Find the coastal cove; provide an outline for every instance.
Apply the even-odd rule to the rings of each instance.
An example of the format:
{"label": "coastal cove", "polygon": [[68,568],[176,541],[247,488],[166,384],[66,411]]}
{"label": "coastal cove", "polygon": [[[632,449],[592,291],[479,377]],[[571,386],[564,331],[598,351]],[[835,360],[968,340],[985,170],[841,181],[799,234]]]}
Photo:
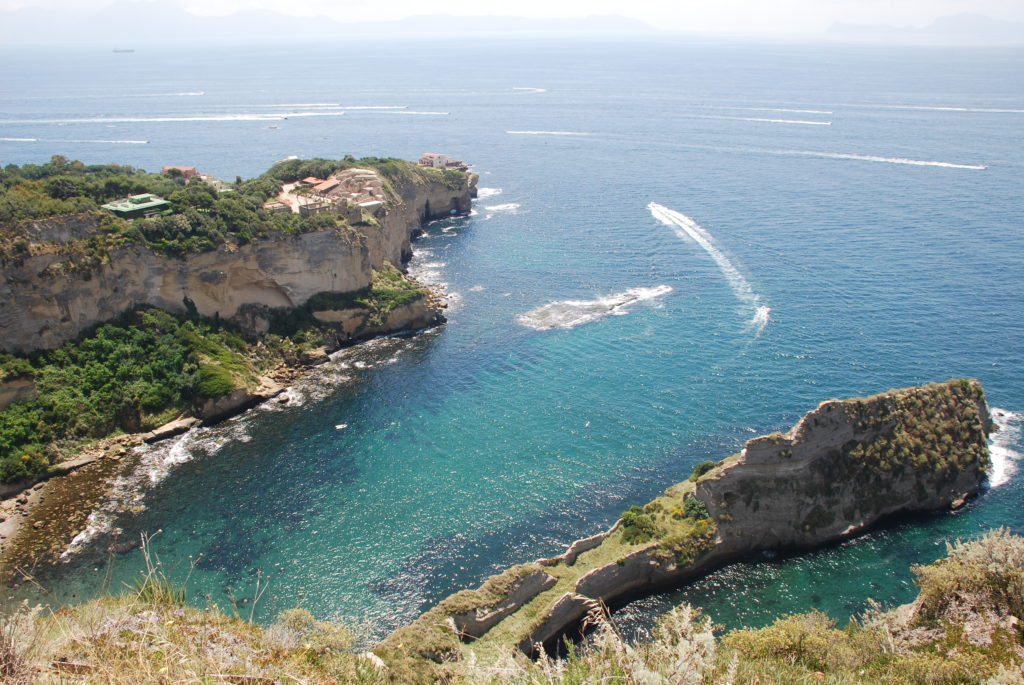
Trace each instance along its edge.
{"label": "coastal cove", "polygon": [[[141,449],[139,468],[101,508],[103,530],[56,566],[32,570],[51,603],[75,602],[132,584],[145,564],[137,550],[108,554],[148,533],[169,577],[188,581],[193,603],[212,602],[265,624],[298,603],[320,618],[355,622],[373,640],[401,627],[450,594],[518,563],[562,553],[565,543],[604,531],[629,507],[650,501],[705,460],[736,453],[754,436],[786,429],[821,401],[963,376],[980,380],[1003,429],[992,436],[1001,474],[955,514],[902,521],[814,553],[747,558],[667,595],[635,601],[617,615],[640,636],[670,600],[686,599],[727,626],[763,625],[788,612],[820,608],[841,621],[864,610],[869,596],[891,607],[914,598],[910,565],[939,559],[948,541],[1002,525],[1024,530],[1024,485],[1016,473],[1024,395],[1024,220],[1019,203],[1023,165],[1018,51],[970,51],[954,56],[925,51],[709,44],[467,41],[458,59],[435,44],[280,46],[269,53],[222,45],[201,56],[156,50],[124,55],[3,51],[18,68],[0,89],[7,106],[0,125],[0,157],[6,163],[42,163],[55,153],[97,164],[118,160],[148,169],[183,163],[225,179],[253,176],[284,157],[394,156],[412,160],[429,149],[474,162],[480,191],[469,216],[431,222],[412,246],[411,275],[448,291],[447,325],[412,338],[376,340],[350,349],[293,385],[295,401],[266,403],[238,417]],[[266,111],[344,112],[343,116],[295,116],[268,124],[245,116]],[[158,86],[126,95],[120,84],[139,71],[156,75]],[[196,124],[183,118],[234,116]]]}

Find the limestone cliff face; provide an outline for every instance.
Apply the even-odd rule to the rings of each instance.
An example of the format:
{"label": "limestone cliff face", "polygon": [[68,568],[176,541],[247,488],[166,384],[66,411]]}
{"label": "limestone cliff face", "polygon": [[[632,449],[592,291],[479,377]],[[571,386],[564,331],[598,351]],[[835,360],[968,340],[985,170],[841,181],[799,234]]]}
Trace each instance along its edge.
{"label": "limestone cliff face", "polygon": [[191,299],[201,314],[237,320],[243,327],[259,325],[245,314],[250,309],[300,306],[318,292],[351,292],[370,285],[373,270],[386,262],[401,264],[411,255],[410,240],[424,221],[469,209],[477,178],[470,174],[459,188],[439,182],[397,182],[387,202],[373,209],[373,222],[355,227],[289,236],[277,235],[242,246],[222,246],[217,250],[177,259],[137,246],[112,249],[98,266],[70,270],[61,245],[98,231],[98,215],[86,214],[38,222],[27,231],[33,241],[46,244],[21,261],[0,265],[0,350],[18,352],[54,348],[82,334],[87,329],[136,306],[149,305],[172,311],[183,311],[185,298]]}
{"label": "limestone cliff face", "polygon": [[[727,458],[705,474],[674,486],[642,509],[643,524],[637,523],[639,511],[626,516],[608,531],[573,543],[565,554],[538,562],[559,582],[551,587],[533,584],[514,598],[492,597],[476,611],[479,616],[493,616],[501,606],[501,638],[531,654],[540,645],[550,645],[602,602],[610,604],[691,579],[721,564],[759,550],[812,547],[858,533],[885,516],[901,512],[937,511],[957,507],[979,490],[989,466],[987,438],[992,426],[982,387],[975,381],[956,379],[943,383],[891,391],[870,398],[826,401],[805,416],[790,432],[751,439],[740,454]],[[470,645],[449,648],[456,651],[486,641],[493,623],[473,624],[463,616],[450,615],[452,634],[472,637]],[[523,606],[528,600],[533,608],[530,616],[518,617],[509,605]],[[387,653],[397,639],[409,640],[408,630],[384,641],[382,651]],[[443,602],[428,615],[436,625]]]}
{"label": "limestone cliff face", "polygon": [[763,549],[810,546],[856,533],[883,516],[903,511],[930,511],[958,506],[978,491],[988,466],[987,435],[991,430],[991,420],[979,383],[955,380],[945,384],[895,391],[866,399],[824,402],[802,419],[789,434],[762,437],[749,441],[737,460],[699,480],[695,493],[719,524],[719,536],[735,549]]}

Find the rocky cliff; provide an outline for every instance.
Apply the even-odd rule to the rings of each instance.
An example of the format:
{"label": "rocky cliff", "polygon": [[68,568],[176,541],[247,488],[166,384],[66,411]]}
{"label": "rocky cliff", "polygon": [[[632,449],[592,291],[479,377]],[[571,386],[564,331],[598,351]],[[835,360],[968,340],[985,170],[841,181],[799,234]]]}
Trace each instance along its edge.
{"label": "rocky cliff", "polygon": [[135,245],[110,249],[97,263],[84,267],[73,263],[67,246],[100,230],[100,213],[87,213],[38,222],[26,230],[33,246],[27,257],[0,264],[0,350],[14,352],[50,349],[75,338],[94,325],[142,304],[180,312],[191,299],[200,314],[232,319],[254,333],[267,323],[258,313],[261,309],[300,306],[318,292],[352,292],[370,285],[372,273],[386,262],[399,265],[411,257],[410,241],[425,221],[467,211],[475,194],[476,175],[466,175],[457,183],[439,174],[435,181],[418,174],[386,179],[387,199],[383,204],[364,211],[351,226],[296,235],[276,235],[244,245],[225,243],[214,251],[193,254],[182,260]]}
{"label": "rocky cliff", "polygon": [[610,604],[688,580],[714,567],[759,550],[812,547],[857,534],[884,517],[895,513],[949,510],[979,491],[989,465],[987,438],[992,426],[982,387],[976,381],[957,379],[943,383],[892,391],[871,397],[821,403],[786,434],[777,433],[749,441],[742,452],[696,471],[690,479],[668,489],[663,497],[629,511],[609,531],[573,543],[563,555],[518,567],[488,581],[479,590],[455,595],[382,643],[376,653],[397,663],[421,658],[457,658],[469,651],[482,660],[511,644],[529,653],[556,640],[602,602]]}

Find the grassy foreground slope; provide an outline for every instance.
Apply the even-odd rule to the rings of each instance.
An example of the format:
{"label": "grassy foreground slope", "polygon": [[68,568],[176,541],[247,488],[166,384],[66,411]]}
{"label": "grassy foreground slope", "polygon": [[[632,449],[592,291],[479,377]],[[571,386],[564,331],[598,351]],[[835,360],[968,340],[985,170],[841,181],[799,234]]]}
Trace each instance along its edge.
{"label": "grassy foreground slope", "polygon": [[589,683],[741,685],[746,684],[830,683],[838,685],[982,683],[989,685],[1020,683],[1024,677],[1024,627],[1018,617],[1024,613],[1024,540],[1000,528],[974,541],[949,545],[947,557],[932,564],[913,568],[920,591],[914,603],[888,611],[874,610],[841,629],[819,611],[784,617],[762,630],[736,630],[716,638],[710,619],[688,606],[674,609],[660,621],[650,642],[629,646],[619,636],[612,618],[596,609],[591,618],[596,630],[588,645],[570,650],[569,658],[532,661],[516,650],[509,650],[499,662],[484,668],[470,660],[448,663],[426,672],[398,668],[355,650],[353,634],[339,625],[316,621],[307,610],[286,611],[275,625],[265,629],[212,608],[201,610],[184,605],[184,593],[152,571],[133,592],[53,612],[23,608],[0,619],[0,681],[18,683],[115,683],[186,682],[209,683],[400,683],[423,682],[563,685]]}

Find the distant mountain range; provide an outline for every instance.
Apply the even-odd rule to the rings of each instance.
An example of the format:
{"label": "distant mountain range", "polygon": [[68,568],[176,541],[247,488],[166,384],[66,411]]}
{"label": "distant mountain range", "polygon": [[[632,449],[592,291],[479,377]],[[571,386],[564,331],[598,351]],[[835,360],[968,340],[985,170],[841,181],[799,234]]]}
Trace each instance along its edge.
{"label": "distant mountain range", "polygon": [[964,13],[956,15],[941,17],[921,28],[884,25],[849,24],[835,23],[828,31],[829,37],[857,42],[978,46],[983,45],[1024,45],[1024,23],[994,19],[983,15]]}
{"label": "distant mountain range", "polygon": [[174,44],[217,41],[258,41],[262,42],[337,39],[354,39],[381,36],[405,38],[438,38],[487,35],[634,35],[654,32],[655,28],[637,19],[611,15],[553,19],[489,16],[422,15],[394,21],[344,23],[325,16],[306,18],[289,16],[266,10],[248,10],[221,17],[198,17],[174,6],[161,3],[122,2],[94,11],[68,11],[55,18],[53,10],[26,8],[0,13],[0,44],[102,44],[123,48],[136,48],[150,44]]}

